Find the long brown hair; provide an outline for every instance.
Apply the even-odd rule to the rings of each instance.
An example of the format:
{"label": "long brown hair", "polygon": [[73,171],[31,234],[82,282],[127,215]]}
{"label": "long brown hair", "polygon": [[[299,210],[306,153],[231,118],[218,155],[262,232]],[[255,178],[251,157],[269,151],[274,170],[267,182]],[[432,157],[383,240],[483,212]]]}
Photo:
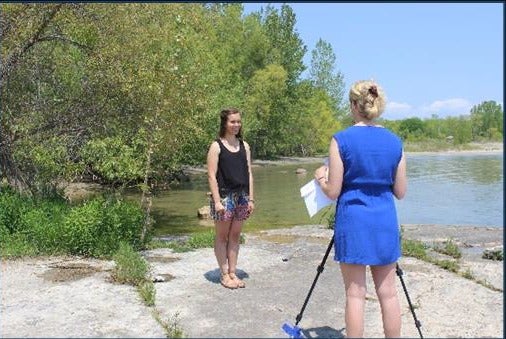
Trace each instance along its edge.
{"label": "long brown hair", "polygon": [[[241,113],[238,109],[234,108],[226,108],[228,109],[223,109],[220,113],[220,124],[219,137],[224,137],[226,132],[226,125],[228,121],[228,116],[232,114],[237,114],[237,113],[241,114]],[[236,136],[241,139],[242,139],[242,125]]]}

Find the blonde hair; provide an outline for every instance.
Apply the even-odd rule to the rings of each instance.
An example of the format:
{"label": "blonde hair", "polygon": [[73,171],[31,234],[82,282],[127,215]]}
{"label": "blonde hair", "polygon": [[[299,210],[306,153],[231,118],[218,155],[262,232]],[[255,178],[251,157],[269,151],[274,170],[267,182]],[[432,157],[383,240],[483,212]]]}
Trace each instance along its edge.
{"label": "blonde hair", "polygon": [[357,103],[359,114],[368,119],[373,119],[378,117],[384,112],[386,98],[382,88],[378,84],[371,80],[361,80],[354,83],[350,89],[349,96],[350,104]]}

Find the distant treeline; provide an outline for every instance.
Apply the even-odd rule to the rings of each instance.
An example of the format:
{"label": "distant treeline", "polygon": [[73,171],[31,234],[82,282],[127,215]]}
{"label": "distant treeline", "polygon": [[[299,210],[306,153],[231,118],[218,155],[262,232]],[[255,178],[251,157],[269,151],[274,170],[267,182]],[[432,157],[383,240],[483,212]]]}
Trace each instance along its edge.
{"label": "distant treeline", "polygon": [[452,143],[456,145],[472,142],[491,141],[503,141],[503,110],[500,104],[493,101],[485,101],[478,105],[474,106],[468,114],[457,117],[438,118],[436,114],[427,119],[414,118],[392,121],[382,121],[383,124],[397,133],[406,141],[444,140]]}
{"label": "distant treeline", "polygon": [[[244,15],[241,3],[3,3],[1,7],[1,79],[0,168],[2,180],[21,191],[42,194],[53,192],[60,182],[91,179],[110,184],[140,184],[144,190],[156,183],[166,183],[185,165],[203,164],[210,141],[215,138],[219,125],[219,110],[233,105],[243,111],[244,137],[251,145],[254,158],[274,158],[278,156],[309,156],[327,151],[330,134],[350,125],[343,73],[338,70],[339,63],[330,44],[320,39],[311,53],[311,65],[303,64],[303,57],[308,51],[295,29],[296,17],[289,4],[278,9],[269,6],[260,12]],[[474,107],[468,116],[455,118],[410,119],[382,122],[407,140],[448,139],[460,143],[483,139],[503,139],[503,108],[491,100]]]}

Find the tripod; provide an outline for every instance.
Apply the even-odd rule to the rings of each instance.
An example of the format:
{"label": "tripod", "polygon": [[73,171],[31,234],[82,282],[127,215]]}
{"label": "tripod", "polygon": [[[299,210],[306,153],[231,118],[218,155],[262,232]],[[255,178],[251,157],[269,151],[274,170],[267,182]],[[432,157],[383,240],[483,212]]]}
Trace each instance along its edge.
{"label": "tripod", "polygon": [[[317,281],[320,275],[324,271],[324,266],[326,262],[332,247],[334,243],[334,237],[332,237],[321,263],[317,268],[317,274],[312,284],[304,302],[300,312],[296,317],[296,321],[295,326],[291,326],[288,324],[283,324],[282,329],[292,338],[303,338],[302,330],[297,326],[301,320],[304,312]],[[416,326],[420,336],[420,338],[424,338],[421,331],[421,322],[417,318],[406,287],[404,280],[402,276],[403,272],[398,263],[396,265],[396,273],[400,280],[409,305],[412,314],[415,321],[415,326]]]}

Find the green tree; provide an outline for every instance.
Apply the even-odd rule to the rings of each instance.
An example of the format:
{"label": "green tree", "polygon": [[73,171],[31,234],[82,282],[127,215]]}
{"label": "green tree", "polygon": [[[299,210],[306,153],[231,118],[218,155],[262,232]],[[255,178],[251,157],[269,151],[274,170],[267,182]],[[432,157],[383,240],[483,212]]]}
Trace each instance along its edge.
{"label": "green tree", "polygon": [[1,11],[2,40],[1,57],[1,106],[0,136],[1,174],[14,187],[21,191],[33,192],[39,189],[43,191],[55,184],[55,178],[66,179],[73,177],[76,173],[74,149],[84,131],[79,124],[93,117],[83,115],[83,111],[75,108],[81,105],[81,98],[85,96],[81,81],[83,74],[83,57],[90,52],[93,41],[93,19],[89,17],[84,5],[72,4],[2,4]]}
{"label": "green tree", "polygon": [[266,9],[263,18],[263,25],[269,38],[271,43],[268,58],[268,64],[280,64],[287,71],[287,83],[289,88],[295,86],[301,74],[306,68],[303,62],[303,58],[308,49],[304,44],[295,28],[296,22],[296,17],[291,7],[286,4],[282,4],[280,13],[273,7],[269,5]]}
{"label": "green tree", "polygon": [[504,113],[501,105],[496,103],[495,101],[485,101],[480,104],[475,106],[471,109],[472,133],[474,141],[481,138],[493,139],[498,140],[502,139],[503,133],[503,125]]}
{"label": "green tree", "polygon": [[287,73],[283,67],[279,65],[269,65],[265,69],[257,71],[250,82],[246,104],[245,126],[246,134],[247,139],[251,145],[253,157],[272,157],[278,155],[280,150],[285,148],[286,144],[287,136],[290,133],[291,119],[284,114],[286,107],[287,77]]}
{"label": "green tree", "polygon": [[310,79],[314,87],[321,89],[327,93],[331,99],[333,111],[336,119],[340,119],[346,114],[346,110],[343,98],[345,84],[343,75],[340,71],[336,70],[336,57],[333,51],[331,44],[321,39],[319,39],[314,50],[312,52],[310,71]]}
{"label": "green tree", "polygon": [[412,140],[410,141],[419,140],[424,134],[424,122],[420,118],[414,117],[412,118],[404,119],[400,122],[399,129],[399,133],[401,137],[405,140]]}

